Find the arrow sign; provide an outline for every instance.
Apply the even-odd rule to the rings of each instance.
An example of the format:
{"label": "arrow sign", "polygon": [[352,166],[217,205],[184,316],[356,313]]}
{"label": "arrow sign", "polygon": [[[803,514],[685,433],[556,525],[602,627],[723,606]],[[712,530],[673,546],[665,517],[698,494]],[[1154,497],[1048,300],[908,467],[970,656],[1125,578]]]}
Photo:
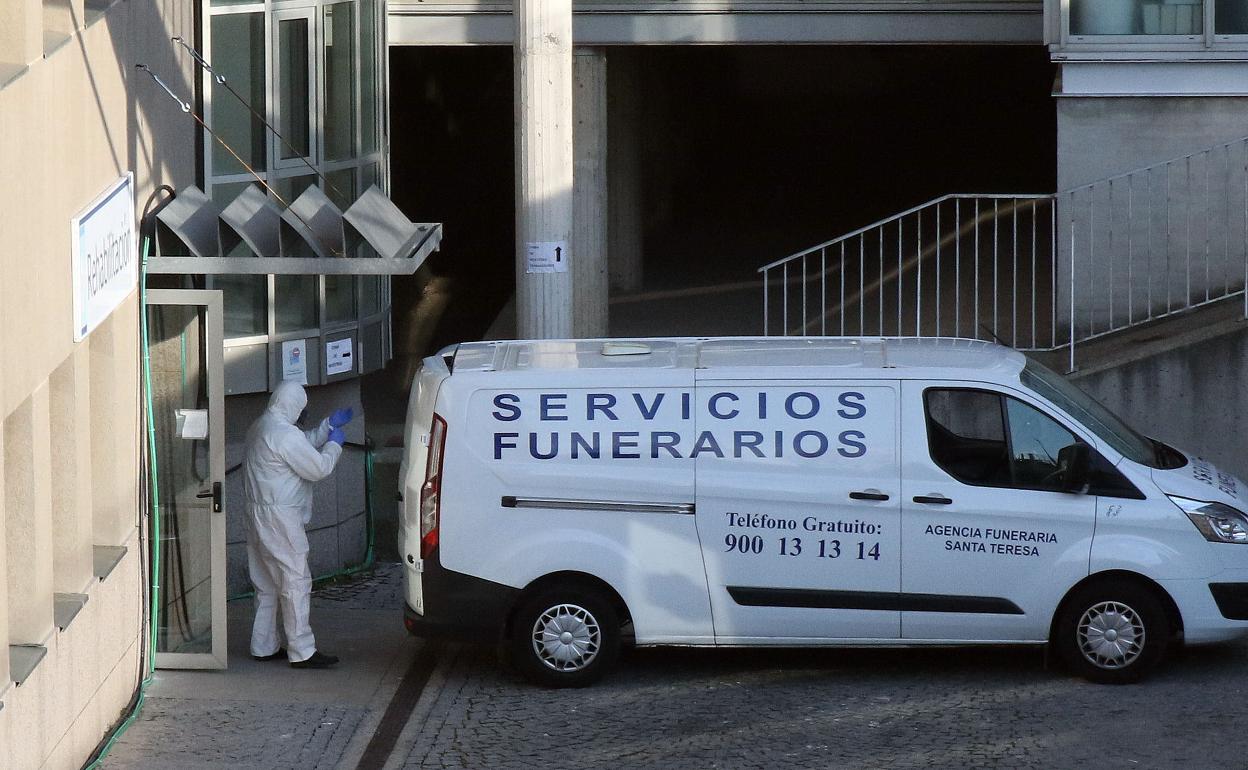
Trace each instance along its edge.
{"label": "arrow sign", "polygon": [[526,242],[526,273],[564,273],[568,271],[568,261],[563,258],[568,250],[567,241],[555,241],[551,242]]}

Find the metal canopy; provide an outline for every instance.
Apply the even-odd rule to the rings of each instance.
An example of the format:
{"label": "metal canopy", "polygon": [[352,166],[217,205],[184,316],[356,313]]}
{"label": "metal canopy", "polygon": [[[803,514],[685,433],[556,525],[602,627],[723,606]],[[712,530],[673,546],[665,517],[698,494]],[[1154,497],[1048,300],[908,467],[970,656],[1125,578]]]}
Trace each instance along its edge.
{"label": "metal canopy", "polygon": [[373,185],[344,213],[316,186],[309,187],[284,211],[279,211],[258,188],[249,185],[222,212],[201,189],[190,185],[158,212],[157,254],[147,262],[148,274],[411,275],[440,247],[442,224],[410,222],[380,189]]}

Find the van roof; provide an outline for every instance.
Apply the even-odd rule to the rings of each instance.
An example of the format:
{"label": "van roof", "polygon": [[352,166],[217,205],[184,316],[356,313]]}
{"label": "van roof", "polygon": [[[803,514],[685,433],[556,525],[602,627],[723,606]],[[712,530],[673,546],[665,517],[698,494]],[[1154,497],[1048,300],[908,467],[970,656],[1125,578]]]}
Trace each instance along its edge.
{"label": "van roof", "polygon": [[501,341],[461,343],[454,351],[455,371],[512,371],[632,369],[677,369],[728,370],[767,368],[829,368],[838,370],[919,369],[959,370],[1015,379],[1027,360],[1021,353],[996,343],[958,338],[799,337],[721,337]]}

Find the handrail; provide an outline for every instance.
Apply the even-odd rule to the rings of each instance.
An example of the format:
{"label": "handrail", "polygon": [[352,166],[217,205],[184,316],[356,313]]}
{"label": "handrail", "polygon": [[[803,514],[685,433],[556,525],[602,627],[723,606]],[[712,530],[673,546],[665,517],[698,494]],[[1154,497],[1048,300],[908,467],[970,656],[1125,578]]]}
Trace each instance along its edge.
{"label": "handrail", "polygon": [[1043,199],[1055,197],[1051,194],[1015,194],[995,193],[983,194],[961,193],[951,193],[931,200],[858,229],[774,261],[758,268],[756,272],[761,273],[778,266],[786,262],[867,233],[874,229],[893,223],[905,217],[949,200],[958,199]]}

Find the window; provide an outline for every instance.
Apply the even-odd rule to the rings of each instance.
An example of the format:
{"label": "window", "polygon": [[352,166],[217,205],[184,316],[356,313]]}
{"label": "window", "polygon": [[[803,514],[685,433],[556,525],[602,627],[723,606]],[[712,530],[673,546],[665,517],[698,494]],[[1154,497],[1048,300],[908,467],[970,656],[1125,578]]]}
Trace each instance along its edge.
{"label": "window", "polygon": [[[211,34],[217,48],[231,52],[229,56],[217,57],[214,64],[229,86],[242,96],[262,116],[266,110],[265,81],[264,15],[259,12],[212,16]],[[228,92],[226,86],[212,78],[211,83],[212,123],[215,131],[254,171],[266,170],[266,129],[262,121],[241,101]],[[247,169],[215,140],[212,145],[212,173],[223,175],[247,173]],[[233,200],[232,195],[222,206]]]}
{"label": "window", "polygon": [[[324,83],[326,118],[324,136],[326,158],[331,161],[355,158],[355,133],[357,112],[355,83],[357,78],[354,42],[356,37],[353,21],[354,7],[352,3],[344,2],[325,6],[323,10],[324,48]],[[349,200],[339,206],[349,205]]]}
{"label": "window", "polygon": [[1063,491],[1063,450],[1080,442],[1071,432],[1043,413],[1018,399],[987,391],[971,390],[931,389],[925,392],[930,453],[936,464],[958,480],[969,484],[1055,491]]}
{"label": "window", "polygon": [[318,280],[316,275],[277,275],[275,279],[275,321],[277,334],[317,329],[318,292]]}
{"label": "window", "polygon": [[1214,18],[1215,22],[1215,33],[1219,35],[1241,35],[1248,34],[1248,2],[1244,0],[1215,0]]}
{"label": "window", "polygon": [[1061,376],[1030,359],[1025,366],[1020,378],[1022,385],[1051,402],[1096,435],[1101,440],[1132,461],[1154,467],[1169,467],[1161,462],[1154,444],[1134,430],[1101,404]]}
{"label": "window", "polygon": [[1010,459],[1014,487],[1061,490],[1063,466],[1059,459],[1062,450],[1079,443],[1075,436],[1051,418],[1029,405],[1016,399],[1005,397],[1011,449]]}
{"label": "window", "polygon": [[223,293],[224,336],[228,339],[267,334],[267,293],[268,289],[266,277],[262,275],[219,275],[212,278],[212,288],[221,289]]}
{"label": "window", "polygon": [[1009,463],[999,395],[983,391],[963,390],[928,390],[925,395],[930,453],[934,461],[955,478],[971,484],[1006,485],[1010,483]]}
{"label": "window", "polygon": [[[1242,42],[1228,41],[1226,37],[1248,35],[1248,0],[1068,0],[1068,34],[1076,44],[1096,43],[1113,45],[1123,43],[1142,46],[1155,45],[1159,42],[1188,48],[1221,47],[1218,43],[1242,46]],[[1051,0],[1049,13],[1059,13],[1063,3],[1059,0]],[[1206,27],[1206,19],[1212,19],[1212,24]]]}
{"label": "window", "polygon": [[333,323],[354,322],[357,318],[357,313],[355,293],[355,277],[348,275],[326,275],[325,280],[325,323]]}
{"label": "window", "polygon": [[1203,35],[1203,0],[1072,0],[1070,8],[1070,30],[1072,35],[1185,35]]}
{"label": "window", "polygon": [[280,14],[277,19],[278,36],[277,55],[278,126],[280,135],[285,139],[278,150],[279,161],[312,157],[312,88],[313,78],[310,57],[311,28],[309,19],[305,17],[284,18]]}

